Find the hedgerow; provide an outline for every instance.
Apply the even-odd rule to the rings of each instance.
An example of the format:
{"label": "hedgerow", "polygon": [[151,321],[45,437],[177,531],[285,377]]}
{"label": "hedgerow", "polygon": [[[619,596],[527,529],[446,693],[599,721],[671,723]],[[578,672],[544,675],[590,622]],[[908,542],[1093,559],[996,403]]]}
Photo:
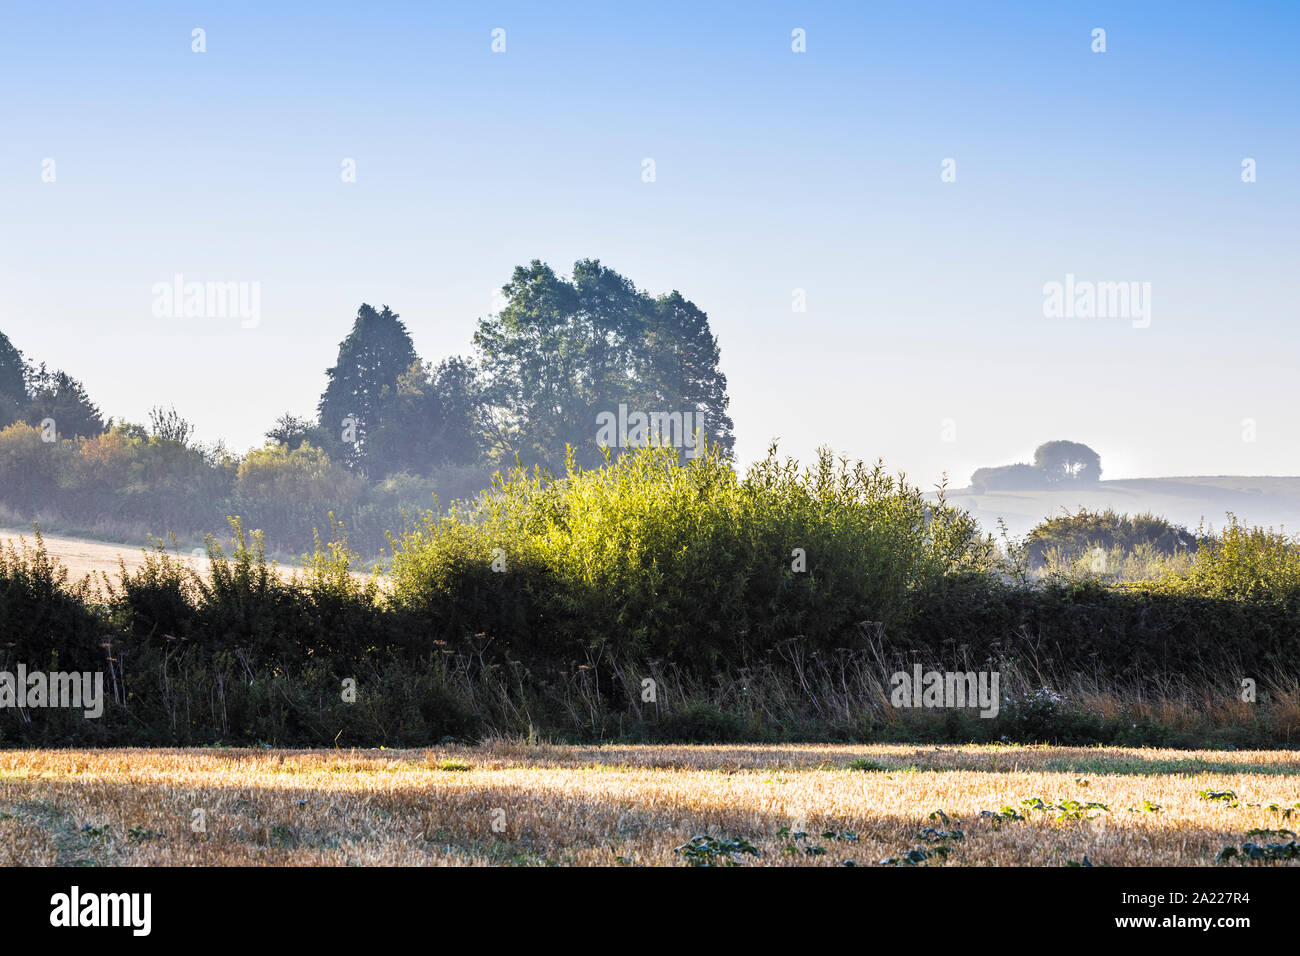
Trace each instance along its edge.
{"label": "hedgerow", "polygon": [[[1233,524],[1205,539],[1185,572],[1124,585],[1095,576],[1028,581],[1008,571],[1004,558],[968,515],[873,467],[821,455],[810,469],[771,454],[742,477],[714,450],[687,461],[668,449],[645,449],[558,476],[514,471],[469,506],[422,515],[391,541],[395,560],[385,580],[368,573],[333,520],[292,579],[276,574],[258,535],[232,520],[233,549],[208,540],[209,572],[157,541],[140,566],[103,582],[70,582],[36,537],[33,547],[0,553],[0,666],[105,672],[110,698],[103,718],[0,707],[0,743],[413,745],[495,732],[579,739],[1051,739],[1072,742],[1285,744],[1300,734],[1300,550],[1286,537]],[[897,711],[888,703],[888,675],[916,663],[942,670],[995,670],[1003,675],[1004,711],[989,721],[964,712]],[[1243,677],[1259,683],[1259,706],[1238,699]]]}

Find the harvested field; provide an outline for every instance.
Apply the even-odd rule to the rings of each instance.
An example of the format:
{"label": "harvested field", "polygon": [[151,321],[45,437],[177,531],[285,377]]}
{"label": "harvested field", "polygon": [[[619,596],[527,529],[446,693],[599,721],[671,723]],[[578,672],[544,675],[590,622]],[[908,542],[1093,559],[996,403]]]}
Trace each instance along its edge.
{"label": "harvested field", "polygon": [[[1285,845],[1300,819],[1300,752],[890,745],[676,746],[554,746],[501,741],[414,751],[149,750],[0,752],[0,865],[684,865],[691,860],[752,866],[869,865],[890,859],[933,865],[1065,865],[1087,861],[1095,866],[1210,865],[1228,844]],[[701,836],[693,853],[675,849]]]}
{"label": "harvested field", "polygon": [[[67,569],[69,581],[74,582],[84,577],[100,575],[116,581],[123,566],[131,573],[144,566],[147,541],[136,546],[41,532],[48,558]],[[0,527],[0,547],[13,547],[20,550],[23,543],[31,547],[35,545],[35,537],[31,526],[24,529]],[[205,576],[209,573],[210,561],[199,549],[182,549],[176,552],[196,573]],[[287,580],[298,570],[297,565],[270,561],[272,571]],[[364,581],[368,576],[357,572],[354,577]]]}
{"label": "harvested field", "polygon": [[[143,544],[134,546],[61,535],[41,533],[49,557],[68,569],[70,581],[75,581],[85,576],[97,573],[116,578],[120,570],[119,560],[132,572],[143,565]],[[30,546],[36,542],[31,526],[24,529],[0,527],[0,546],[12,545],[18,548],[22,539]],[[201,573],[206,573],[208,568],[207,558],[191,558],[194,568]]]}

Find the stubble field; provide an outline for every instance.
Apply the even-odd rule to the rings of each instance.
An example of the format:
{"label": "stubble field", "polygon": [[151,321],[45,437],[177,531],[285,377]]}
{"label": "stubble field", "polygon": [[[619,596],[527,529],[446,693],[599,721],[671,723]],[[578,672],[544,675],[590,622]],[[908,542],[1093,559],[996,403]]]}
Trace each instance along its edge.
{"label": "stubble field", "polygon": [[1296,865],[1294,829],[1300,820],[1300,751],[1217,752],[1143,749],[886,745],[676,746],[557,746],[498,741],[477,746],[408,751],[149,750],[0,752],[0,865],[650,865],[896,865],[1214,865],[1223,848],[1250,843],[1268,856],[1244,865]]}

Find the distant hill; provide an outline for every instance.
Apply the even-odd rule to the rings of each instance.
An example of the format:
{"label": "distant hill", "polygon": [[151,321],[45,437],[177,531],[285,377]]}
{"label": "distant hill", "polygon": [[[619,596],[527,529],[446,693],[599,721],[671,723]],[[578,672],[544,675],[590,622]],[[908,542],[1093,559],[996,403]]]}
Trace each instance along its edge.
{"label": "distant hill", "polygon": [[1109,508],[1128,514],[1150,512],[1195,530],[1203,519],[1207,526],[1221,527],[1229,511],[1248,524],[1260,524],[1300,532],[1300,477],[1264,476],[1181,476],[1157,478],[1110,480],[1068,487],[1019,491],[975,491],[969,488],[948,491],[949,502],[971,511],[988,531],[995,531],[1000,516],[1014,535],[1023,535],[1045,517],[1083,507],[1093,511]]}

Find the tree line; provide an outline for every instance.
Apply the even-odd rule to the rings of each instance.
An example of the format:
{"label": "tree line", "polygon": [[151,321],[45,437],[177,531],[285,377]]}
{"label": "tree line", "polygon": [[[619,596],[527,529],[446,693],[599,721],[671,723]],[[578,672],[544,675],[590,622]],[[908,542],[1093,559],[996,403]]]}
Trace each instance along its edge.
{"label": "tree line", "polygon": [[33,364],[0,331],[0,505],[24,519],[38,512],[66,517],[83,528],[103,519],[145,523],[155,532],[197,533],[224,525],[217,511],[259,516],[291,549],[310,545],[312,528],[324,529],[332,510],[363,526],[365,544],[382,547],[385,522],[402,522],[401,511],[469,495],[487,486],[494,471],[519,465],[563,472],[569,454],[580,467],[591,467],[623,448],[603,448],[598,421],[623,407],[689,413],[704,425],[708,441],[730,456],[734,440],[718,346],[706,313],[677,291],[654,297],[597,260],[580,260],[566,278],[538,259],[514,269],[498,312],[476,322],[471,354],[427,362],[418,355],[405,324],[392,308],[362,303],[330,369],[312,416],[284,413],[268,431],[265,446],[237,456],[220,442],[198,446],[192,423],[171,408],[154,408],[148,426],[106,419],[77,378]]}
{"label": "tree line", "polygon": [[419,473],[430,467],[483,463],[493,469],[519,461],[559,472],[569,447],[582,467],[594,466],[602,459],[596,424],[599,416],[621,406],[703,413],[710,441],[730,452],[734,441],[718,347],[706,314],[677,291],[652,298],[625,277],[595,260],[579,260],[568,280],[538,259],[517,268],[503,290],[505,305],[498,314],[478,321],[472,358],[451,357],[435,365],[420,361],[404,324],[393,310],[363,304],[328,376],[314,423],[286,414],[269,437],[289,445],[309,440],[377,478],[398,472]]}

